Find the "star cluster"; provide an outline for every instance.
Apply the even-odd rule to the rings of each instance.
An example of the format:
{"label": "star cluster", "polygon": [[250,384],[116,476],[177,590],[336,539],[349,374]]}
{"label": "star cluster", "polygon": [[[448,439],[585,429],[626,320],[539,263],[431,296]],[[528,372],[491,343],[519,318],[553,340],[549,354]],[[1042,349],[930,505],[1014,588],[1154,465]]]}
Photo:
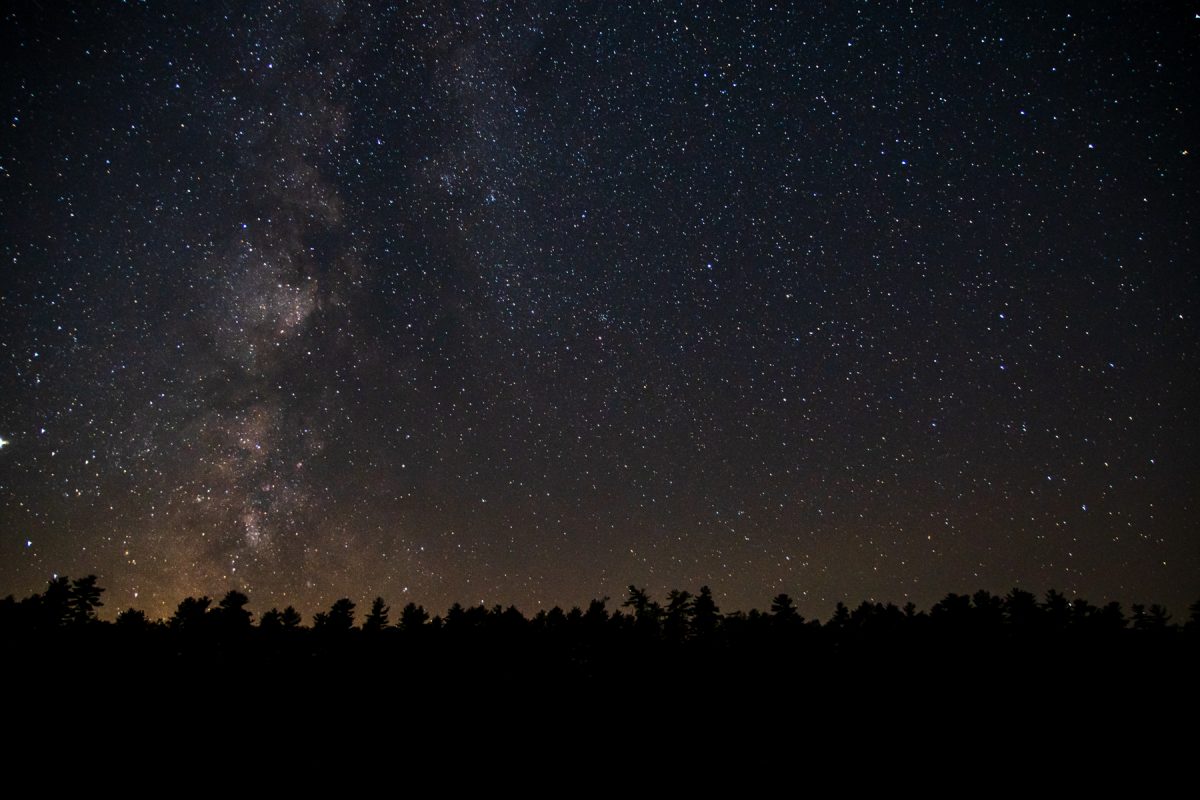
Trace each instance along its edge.
{"label": "star cluster", "polygon": [[931,602],[949,590],[1031,588],[1184,607],[1200,593],[1200,542],[1196,539],[1197,421],[1195,66],[1200,22],[1180,4],[1078,6],[710,3],[354,3],[12,5],[2,17],[4,136],[0,143],[0,588],[21,595],[40,589],[51,574],[99,574],[113,604],[166,614],[181,597],[241,588],[260,606],[326,607],[338,596],[515,604],[526,610],[624,593],[623,586],[712,588],[722,606],[746,608],[786,591],[811,615],[844,598]]}

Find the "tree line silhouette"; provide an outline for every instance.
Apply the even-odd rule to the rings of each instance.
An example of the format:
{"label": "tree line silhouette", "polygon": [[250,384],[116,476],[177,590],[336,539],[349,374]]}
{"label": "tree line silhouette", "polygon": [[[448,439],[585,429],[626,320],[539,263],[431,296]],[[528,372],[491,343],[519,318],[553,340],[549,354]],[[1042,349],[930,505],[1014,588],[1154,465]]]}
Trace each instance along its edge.
{"label": "tree line silhouette", "polygon": [[0,600],[0,673],[11,697],[54,703],[61,715],[106,704],[111,715],[146,714],[172,718],[205,718],[234,704],[281,719],[329,718],[350,726],[386,714],[396,719],[436,720],[446,725],[488,709],[500,719],[547,707],[561,718],[608,720],[654,708],[701,726],[720,708],[726,719],[771,713],[780,721],[799,716],[853,729],[854,720],[877,716],[886,708],[892,719],[927,718],[958,709],[960,721],[1016,719],[1010,709],[1057,708],[1079,720],[1124,707],[1126,714],[1177,705],[1180,694],[1193,699],[1200,652],[1200,601],[1179,621],[1158,605],[1097,605],[1050,590],[1040,598],[1027,591],[950,593],[928,609],[865,601],[854,607],[839,602],[826,620],[806,619],[788,594],[776,594],[765,611],[722,611],[709,588],[670,591],[661,601],[632,584],[623,599],[597,598],[583,607],[544,609],[529,617],[514,607],[456,604],[438,615],[411,601],[396,611],[380,596],[363,608],[347,597],[306,620],[293,606],[252,614],[247,594],[232,589],[219,598],[185,597],[166,620],[151,620],[143,611],[128,607],[110,621],[99,618],[105,591],[91,575],[76,580],[56,576],[41,594]]}
{"label": "tree line silhouette", "polygon": [[734,653],[747,657],[804,653],[808,658],[886,650],[915,654],[958,650],[1007,652],[1063,648],[1127,653],[1134,649],[1172,648],[1200,640],[1200,600],[1190,606],[1190,616],[1179,625],[1162,605],[1132,604],[1128,616],[1118,601],[1099,606],[1049,590],[1042,599],[1017,587],[1003,596],[980,590],[971,595],[950,593],[926,611],[907,605],[864,601],[853,609],[839,601],[827,621],[805,620],[788,594],[775,595],[767,611],[721,612],[708,586],[697,591],[671,590],[661,604],[644,589],[630,584],[627,597],[613,609],[607,596],[567,611],[557,606],[528,617],[515,607],[453,604],[443,615],[432,615],[422,606],[410,601],[395,616],[383,597],[376,597],[358,625],[356,602],[342,597],[306,624],[295,607],[271,608],[255,623],[247,594],[232,589],[216,602],[208,596],[183,598],[169,619],[152,621],[138,608],[123,609],[111,623],[97,617],[104,591],[93,574],[76,580],[58,575],[45,590],[18,601],[12,594],[0,601],[0,635],[10,643],[68,642],[83,639],[94,645],[147,649],[192,657],[230,653],[287,656],[301,653],[318,656],[485,647],[492,651],[556,651],[578,667],[603,662],[610,653],[667,656],[676,652],[711,656]]}

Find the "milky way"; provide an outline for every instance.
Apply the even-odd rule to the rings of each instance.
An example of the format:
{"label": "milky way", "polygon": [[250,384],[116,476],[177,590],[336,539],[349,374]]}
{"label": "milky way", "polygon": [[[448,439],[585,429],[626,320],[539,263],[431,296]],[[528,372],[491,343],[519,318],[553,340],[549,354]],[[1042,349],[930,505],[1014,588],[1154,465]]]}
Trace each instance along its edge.
{"label": "milky way", "polygon": [[750,607],[786,590],[809,615],[861,598],[929,603],[949,591],[1055,588],[1093,600],[1164,602],[1178,613],[1199,594],[1196,317],[1195,16],[1180,6],[933,9],[846,3],[819,10],[782,4],[440,3],[423,6],[332,3],[157,3],[70,9],[18,3],[3,15],[5,134],[0,144],[0,393],[0,593],[32,593],[54,574],[99,574],[110,604],[168,614],[180,597],[244,589],[257,609],[292,603],[310,613],[338,598],[513,603],[528,611],[648,587],[652,594],[709,584],[725,608]]}

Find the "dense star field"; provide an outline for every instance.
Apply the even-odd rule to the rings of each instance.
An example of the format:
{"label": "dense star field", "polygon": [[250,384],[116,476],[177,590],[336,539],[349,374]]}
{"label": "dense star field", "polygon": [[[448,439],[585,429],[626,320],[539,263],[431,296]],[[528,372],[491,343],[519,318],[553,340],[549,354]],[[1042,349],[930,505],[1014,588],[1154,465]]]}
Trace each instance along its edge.
{"label": "dense star field", "polygon": [[749,608],[787,591],[803,613],[825,616],[837,600],[912,600],[924,608],[949,591],[1058,588],[1069,596],[1164,603],[1180,618],[1200,593],[1197,316],[1197,19],[1191,4],[985,5],[578,3],[14,3],[3,10],[0,69],[4,113],[0,160],[0,594],[39,592],[53,574],[99,574],[109,614],[129,604],[165,616],[183,596],[245,590],[256,610],[293,603],[308,615],[342,596],[444,608],[454,601],[514,604],[527,612],[646,587],[652,595],[708,584],[722,608]]}

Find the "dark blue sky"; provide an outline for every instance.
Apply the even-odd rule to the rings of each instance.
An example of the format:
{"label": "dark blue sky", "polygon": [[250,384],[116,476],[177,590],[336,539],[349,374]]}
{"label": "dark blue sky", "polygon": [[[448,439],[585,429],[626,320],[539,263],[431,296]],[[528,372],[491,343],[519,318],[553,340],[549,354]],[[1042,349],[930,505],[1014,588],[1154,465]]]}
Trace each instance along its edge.
{"label": "dark blue sky", "polygon": [[1197,473],[1196,16],[1187,4],[905,6],[885,4],[438,3],[423,8],[355,3],[156,3],[70,8],[27,2],[7,5],[2,24],[4,128],[0,158],[0,593],[38,591],[52,574],[99,574],[110,605],[167,614],[181,597],[243,589],[258,609],[291,603],[310,613],[344,595],[445,607],[454,601],[568,606],[644,584],[652,594],[709,584],[723,608],[747,608],[787,591],[807,615],[866,598],[927,605],[950,591],[1054,588],[1092,600],[1162,602],[1178,613],[1200,594]]}

